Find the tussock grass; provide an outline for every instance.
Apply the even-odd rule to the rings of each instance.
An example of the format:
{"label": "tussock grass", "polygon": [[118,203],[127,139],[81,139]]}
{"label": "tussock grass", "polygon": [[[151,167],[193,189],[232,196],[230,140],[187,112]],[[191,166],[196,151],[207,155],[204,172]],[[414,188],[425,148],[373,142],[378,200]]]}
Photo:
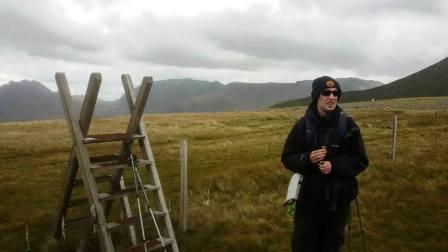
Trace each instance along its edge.
{"label": "tussock grass", "polygon": [[[145,115],[144,119],[150,138],[173,223],[177,228],[179,195],[179,141],[187,138],[189,145],[189,224],[187,234],[177,233],[177,237],[183,251],[289,251],[292,218],[287,217],[282,205],[290,173],[282,167],[279,159],[284,140],[295,121],[304,112],[305,107],[265,111],[222,113],[198,113]],[[359,200],[369,251],[446,251],[448,247],[448,206],[446,202],[448,189],[448,113],[441,104],[446,104],[446,100],[426,99],[383,102],[381,106],[368,103],[344,104],[345,110],[356,119],[361,129],[370,160],[370,167],[359,176],[360,186]],[[52,238],[52,227],[55,209],[61,193],[63,175],[72,142],[64,119],[26,123],[0,123],[0,251],[22,251],[25,247],[24,228],[27,223],[30,229],[31,248],[35,251],[56,251],[64,248],[68,245],[58,245]],[[91,128],[91,133],[117,132],[125,131],[129,117],[123,116],[111,118],[96,118]],[[391,161],[392,121],[396,113],[399,121],[397,159]],[[361,251],[361,241],[355,211],[352,220],[352,251]],[[102,144],[88,148],[90,153],[117,153],[120,144]],[[115,234],[123,244],[127,241],[125,232],[119,232]],[[436,127],[434,109],[439,108],[439,119]],[[72,237],[79,235],[80,230],[73,230],[68,234]],[[74,193],[80,196],[84,193],[81,188]],[[83,215],[82,211],[72,211],[73,215]]]}

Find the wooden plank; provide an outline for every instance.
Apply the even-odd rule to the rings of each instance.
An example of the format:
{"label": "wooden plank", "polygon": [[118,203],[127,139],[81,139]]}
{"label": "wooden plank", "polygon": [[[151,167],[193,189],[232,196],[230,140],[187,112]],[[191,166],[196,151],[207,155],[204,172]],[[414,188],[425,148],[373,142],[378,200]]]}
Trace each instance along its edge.
{"label": "wooden plank", "polygon": [[[56,239],[59,239],[61,234],[61,227],[62,217],[66,215],[67,209],[67,205],[71,196],[76,175],[78,171],[78,165],[75,152],[75,146],[73,145],[69,158],[68,165],[65,172],[63,183],[63,192],[62,194],[56,210],[56,215],[54,229]],[[97,73],[92,73],[89,80],[88,86],[81,110],[79,123],[83,135],[86,135],[88,131],[90,126],[94,108],[96,103],[97,97],[101,83],[101,74]]]}
{"label": "wooden plank", "polygon": [[144,77],[141,85],[139,91],[138,95],[135,102],[134,108],[131,112],[131,117],[129,121],[127,132],[127,134],[135,134],[140,124],[140,123],[149,95],[152,85],[153,81],[151,77]]}
{"label": "wooden plank", "polygon": [[[139,216],[135,216],[131,217],[123,219],[122,224],[123,225],[138,225],[139,223]],[[157,218],[161,218],[165,216],[166,214],[166,213],[159,211],[153,211],[154,217]],[[143,213],[143,219],[147,219],[152,218],[152,216],[150,212],[145,212],[147,213]]]}
{"label": "wooden plank", "polygon": [[85,216],[87,217],[82,217],[74,219],[68,220],[67,219],[64,223],[65,227],[73,225],[76,225],[83,226],[87,224],[91,221],[91,216]]}
{"label": "wooden plank", "polygon": [[[128,187],[117,192],[107,193],[100,193],[99,195],[100,201],[107,201],[118,198],[123,197],[123,196],[135,193],[135,187]],[[148,184],[143,186],[143,191],[151,191],[159,189],[161,187],[157,186]],[[139,192],[141,189],[140,187],[140,189]]]}
{"label": "wooden plank", "polygon": [[55,77],[58,88],[61,101],[69,129],[71,133],[75,147],[75,152],[84,182],[84,187],[90,203],[94,205],[98,227],[97,232],[101,246],[102,251],[114,251],[114,247],[109,233],[106,226],[107,224],[103,208],[98,197],[98,190],[89,166],[91,166],[87,150],[83,144],[82,140],[83,138],[83,134],[78,121],[72,108],[72,100],[67,81],[64,73],[56,73]]}
{"label": "wooden plank", "polygon": [[[136,134],[141,134],[146,137],[138,141],[143,154],[144,159],[152,161],[152,165],[147,166],[149,183],[156,185],[160,187],[160,189],[156,191],[156,206],[158,210],[168,213],[168,209],[166,203],[157,168],[151,146],[150,147],[149,137],[145,128],[145,124],[141,118]],[[134,109],[134,105],[136,102],[135,93],[131,78],[129,74],[124,74],[121,76],[129,108],[131,112],[131,114]],[[164,219],[167,235],[173,240],[172,244],[172,248],[173,252],[178,252],[179,250],[175,237],[173,228],[169,214],[166,214]]]}
{"label": "wooden plank", "polygon": [[102,80],[102,77],[100,73],[91,73],[88,86],[86,92],[80,114],[80,118],[79,122],[82,133],[83,136],[87,135],[90,127],[92,118],[98,95]]}
{"label": "wooden plank", "polygon": [[[130,206],[128,197],[126,195],[123,199],[122,197],[120,207],[125,219],[128,218],[132,218],[132,210]],[[129,225],[127,226],[128,230],[128,234],[132,245],[135,246],[137,245],[137,236],[134,225]],[[121,191],[126,189],[123,176],[121,176],[120,181],[120,187]]]}
{"label": "wooden plank", "polygon": [[[132,217],[124,218],[121,222],[117,223],[109,223],[108,226],[109,229],[126,226],[140,225],[140,220],[139,216],[134,216]],[[161,218],[165,216],[167,214],[159,211],[155,211],[154,213],[154,217],[157,218]],[[147,212],[142,214],[142,218],[145,220],[148,219],[152,219],[152,216],[150,212]],[[133,246],[137,245],[137,241],[136,244]]]}
{"label": "wooden plank", "polygon": [[109,142],[120,141],[124,141],[128,142],[131,140],[144,138],[144,136],[139,134],[116,133],[115,133],[110,133],[106,134],[103,134],[89,135],[83,138],[83,143],[85,144],[100,143]]}
{"label": "wooden plank", "polygon": [[[112,170],[116,170],[120,169],[129,168],[129,164],[126,162],[121,162],[123,163],[116,162],[118,163],[106,163],[94,164],[90,167],[95,170],[97,169]],[[146,160],[138,159],[136,162],[141,165],[150,165],[152,162],[148,160]],[[115,179],[111,179],[112,182]]]}

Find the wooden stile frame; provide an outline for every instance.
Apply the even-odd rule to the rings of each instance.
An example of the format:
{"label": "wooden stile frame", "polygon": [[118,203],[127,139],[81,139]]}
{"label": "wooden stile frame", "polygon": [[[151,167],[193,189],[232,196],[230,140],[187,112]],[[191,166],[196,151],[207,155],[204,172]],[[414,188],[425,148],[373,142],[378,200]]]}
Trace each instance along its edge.
{"label": "wooden stile frame", "polygon": [[[115,251],[109,227],[111,223],[106,222],[110,214],[112,202],[110,195],[118,192],[122,192],[126,189],[123,177],[123,168],[118,168],[113,175],[94,178],[92,170],[94,166],[92,166],[93,159],[89,156],[85,144],[104,141],[87,141],[88,133],[102,78],[100,73],[93,73],[92,72],[78,121],[72,107],[72,100],[67,81],[64,73],[56,73],[55,77],[68,126],[72,137],[73,143],[63,181],[63,192],[56,210],[56,220],[54,224],[55,238],[60,240],[63,227],[63,221],[71,204],[86,202],[81,199],[72,199],[73,187],[80,182],[76,180],[76,174],[80,171],[84,188],[90,208],[90,214],[87,219],[87,232],[84,233],[85,237],[81,239],[78,250],[84,250],[86,242],[94,229],[97,234],[102,251]],[[131,153],[133,140],[137,139],[145,161],[145,166],[149,175],[149,180],[156,199],[156,209],[163,214],[164,225],[163,234],[164,240],[169,241],[169,248],[175,252],[179,251],[172,226],[150,144],[142,118],[146,102],[147,102],[153,81],[151,77],[144,77],[139,92],[136,98],[130,75],[123,74],[122,79],[131,115],[125,134],[115,134],[112,141],[121,140],[121,145],[117,160],[126,160],[127,155]],[[122,216],[128,220],[133,217],[127,194],[119,195],[121,206]],[[108,193],[99,193],[96,179],[100,180],[109,179],[110,184]],[[127,226],[132,246],[138,247],[135,228],[132,224]],[[109,196],[105,202],[101,202],[101,198],[105,200],[104,194]]]}

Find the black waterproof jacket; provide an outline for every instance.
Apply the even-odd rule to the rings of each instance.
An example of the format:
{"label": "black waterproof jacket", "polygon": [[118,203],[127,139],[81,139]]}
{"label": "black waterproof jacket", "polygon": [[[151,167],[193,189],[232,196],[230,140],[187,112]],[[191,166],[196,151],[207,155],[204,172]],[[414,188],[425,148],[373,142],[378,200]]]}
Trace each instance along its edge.
{"label": "black waterproof jacket", "polygon": [[[343,137],[338,129],[340,115],[342,110],[339,106],[325,117],[320,117],[317,112],[316,103],[311,103],[306,111],[305,116],[299,119],[291,130],[285,143],[281,159],[282,162],[286,168],[296,173],[304,175],[298,199],[299,204],[310,205],[328,205],[331,209],[335,209],[338,202],[349,202],[357,196],[358,188],[356,176],[368,167],[368,160],[359,128],[352,118],[348,116],[346,124],[347,128]],[[325,159],[331,162],[332,166],[332,170],[330,174],[325,175],[320,172],[317,165],[310,162],[309,158],[310,152],[323,146],[327,147],[327,155]],[[306,134],[307,127],[307,123],[311,123],[308,129],[312,128],[312,136]]]}

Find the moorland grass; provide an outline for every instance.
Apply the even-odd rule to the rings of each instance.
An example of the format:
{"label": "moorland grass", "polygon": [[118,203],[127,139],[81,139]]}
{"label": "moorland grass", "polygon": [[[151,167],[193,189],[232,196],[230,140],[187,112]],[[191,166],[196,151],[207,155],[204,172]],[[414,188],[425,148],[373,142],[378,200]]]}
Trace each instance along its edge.
{"label": "moorland grass", "polygon": [[[288,251],[293,220],[287,216],[282,204],[290,173],[282,165],[279,158],[285,138],[297,118],[303,114],[305,108],[296,108],[246,112],[166,114],[145,115],[144,119],[150,138],[166,199],[171,211],[172,221],[177,229],[179,194],[179,141],[187,138],[189,145],[189,221],[187,234],[176,233],[182,251]],[[448,247],[448,203],[446,203],[448,187],[448,111],[440,110],[436,128],[434,108],[444,103],[437,98],[432,102],[426,98],[420,107],[406,100],[385,102],[385,106],[373,107],[371,102],[342,105],[357,121],[362,131],[371,166],[359,176],[360,188],[359,202],[369,251],[446,251]],[[25,225],[29,225],[31,246],[33,251],[55,251],[66,248],[81,229],[70,231],[67,242],[59,247],[52,237],[52,227],[55,209],[60,196],[64,171],[71,147],[71,139],[64,119],[23,123],[1,123],[0,129],[0,251],[22,251],[25,247]],[[124,131],[129,117],[123,116],[111,118],[96,118],[90,132],[97,133]],[[396,113],[399,119],[397,159],[391,161],[392,119]],[[361,251],[361,241],[355,211],[352,223],[352,251]],[[113,153],[118,151],[119,144],[102,144],[88,149],[92,153]],[[120,243],[127,243],[126,234],[118,232],[115,236],[121,236]],[[78,190],[74,193],[81,196],[84,191]]]}

